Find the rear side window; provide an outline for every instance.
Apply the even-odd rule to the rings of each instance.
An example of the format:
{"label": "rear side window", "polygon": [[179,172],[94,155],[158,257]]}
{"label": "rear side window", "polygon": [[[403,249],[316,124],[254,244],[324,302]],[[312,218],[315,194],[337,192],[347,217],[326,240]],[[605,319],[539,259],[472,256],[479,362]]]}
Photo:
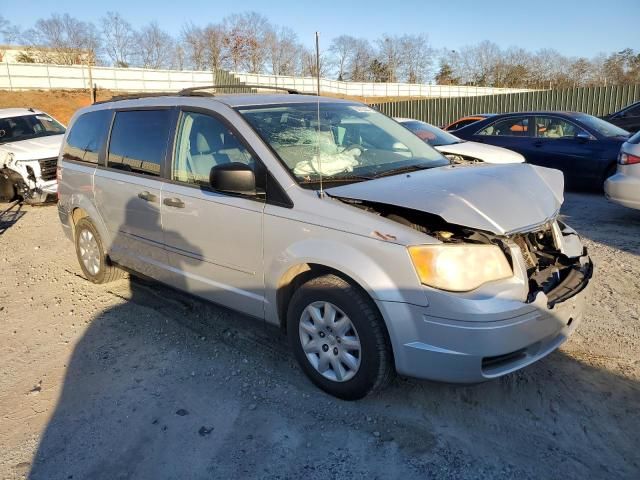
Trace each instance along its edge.
{"label": "rear side window", "polygon": [[166,153],[170,123],[170,110],[141,110],[139,111],[121,111],[116,113],[111,133],[108,156],[108,167],[134,173],[152,176],[160,176],[162,163]]}
{"label": "rear side window", "polygon": [[499,136],[512,136],[525,137],[529,135],[528,128],[528,117],[511,117],[501,120],[499,120],[476,133],[476,135]]}
{"label": "rear side window", "polygon": [[625,116],[633,117],[637,117],[640,116],[640,103],[626,110],[624,113]]}
{"label": "rear side window", "polygon": [[67,137],[63,152],[63,158],[67,160],[72,160],[90,163],[97,164],[100,150],[105,140],[108,130],[112,112],[108,110],[101,110],[83,114],[75,121]]}
{"label": "rear side window", "polygon": [[452,127],[449,130],[459,129],[476,122],[477,121],[479,120],[475,119],[466,119],[468,120],[463,120],[459,122],[458,122]]}

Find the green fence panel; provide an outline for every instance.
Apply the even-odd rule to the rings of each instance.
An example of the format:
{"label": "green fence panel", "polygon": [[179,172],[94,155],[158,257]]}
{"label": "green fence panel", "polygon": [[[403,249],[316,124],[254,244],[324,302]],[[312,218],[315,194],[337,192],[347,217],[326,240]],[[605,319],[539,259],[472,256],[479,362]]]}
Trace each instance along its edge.
{"label": "green fence panel", "polygon": [[[482,113],[502,113],[516,111],[541,110],[566,110],[579,111],[598,116],[606,115],[640,99],[640,84],[632,85],[597,87],[580,87],[484,96],[444,98],[430,98],[378,103],[374,102],[370,104],[389,116],[414,118],[438,125],[445,125],[463,116]],[[229,83],[237,83],[229,79]]]}

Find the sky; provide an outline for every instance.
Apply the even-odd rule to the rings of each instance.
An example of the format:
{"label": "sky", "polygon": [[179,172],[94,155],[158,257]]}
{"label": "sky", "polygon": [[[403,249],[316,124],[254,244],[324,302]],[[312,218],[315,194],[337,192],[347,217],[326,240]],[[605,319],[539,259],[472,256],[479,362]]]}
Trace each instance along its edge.
{"label": "sky", "polygon": [[565,55],[592,57],[600,53],[609,53],[630,47],[640,51],[640,0],[541,0],[533,1],[507,0],[477,1],[464,0],[450,1],[412,0],[392,1],[368,0],[343,1],[241,0],[234,2],[214,0],[205,1],[189,0],[178,2],[164,2],[160,0],[112,0],[105,2],[78,0],[28,0],[20,2],[3,1],[0,15],[22,28],[30,28],[38,18],[47,17],[54,13],[68,13],[82,20],[97,22],[107,10],[120,12],[135,28],[154,20],[172,35],[178,35],[183,24],[191,21],[198,25],[219,21],[228,14],[253,11],[263,14],[274,24],[292,27],[304,44],[311,46],[314,41],[314,32],[319,30],[322,49],[327,49],[333,37],[343,34],[374,40],[381,35],[427,34],[432,48],[456,49],[488,39],[503,47],[518,46],[533,51],[544,48],[553,48]]}

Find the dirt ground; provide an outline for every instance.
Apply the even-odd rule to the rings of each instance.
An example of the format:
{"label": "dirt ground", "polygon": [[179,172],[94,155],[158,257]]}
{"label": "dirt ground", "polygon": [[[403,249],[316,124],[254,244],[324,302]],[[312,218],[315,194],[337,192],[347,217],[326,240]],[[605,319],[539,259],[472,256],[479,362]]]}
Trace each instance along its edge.
{"label": "dirt ground", "polygon": [[[0,108],[17,107],[27,108],[32,107],[46,112],[67,126],[69,121],[76,110],[91,103],[89,91],[77,90],[57,90],[47,91],[43,90],[17,91],[6,91],[0,90]],[[361,97],[341,95],[329,95],[330,96],[369,103],[369,101],[379,103],[412,99],[408,97]],[[113,95],[119,95],[123,93],[115,93],[105,90],[98,90],[96,96],[98,101],[110,99]]]}
{"label": "dirt ground", "polygon": [[[46,112],[64,124],[67,125],[73,114],[78,109],[91,104],[91,100],[89,91],[77,90],[58,90],[50,91],[40,90],[18,91],[6,91],[0,90],[0,108],[18,107],[27,108],[32,107]],[[97,101],[104,100],[111,98],[113,94],[107,91],[98,90],[97,95]]]}
{"label": "dirt ground", "polygon": [[312,387],[295,363],[279,330],[151,282],[128,278],[108,285],[94,285],[82,279],[72,245],[63,237],[55,207],[15,207],[0,216],[0,479],[163,479],[248,478],[291,479],[366,478],[509,479],[640,478],[640,212],[612,205],[598,195],[569,194],[563,210],[566,220],[583,234],[597,268],[585,318],[574,336],[555,353],[520,372],[484,384],[461,386],[398,378],[389,389],[358,402],[339,401]]}

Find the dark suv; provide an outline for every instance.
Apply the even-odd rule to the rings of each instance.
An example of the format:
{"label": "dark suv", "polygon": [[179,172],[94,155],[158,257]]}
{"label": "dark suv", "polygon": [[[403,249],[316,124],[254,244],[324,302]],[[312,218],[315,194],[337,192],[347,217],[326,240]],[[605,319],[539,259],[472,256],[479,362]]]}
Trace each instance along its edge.
{"label": "dark suv", "polygon": [[627,106],[619,111],[602,117],[605,120],[632,133],[640,131],[640,101]]}

